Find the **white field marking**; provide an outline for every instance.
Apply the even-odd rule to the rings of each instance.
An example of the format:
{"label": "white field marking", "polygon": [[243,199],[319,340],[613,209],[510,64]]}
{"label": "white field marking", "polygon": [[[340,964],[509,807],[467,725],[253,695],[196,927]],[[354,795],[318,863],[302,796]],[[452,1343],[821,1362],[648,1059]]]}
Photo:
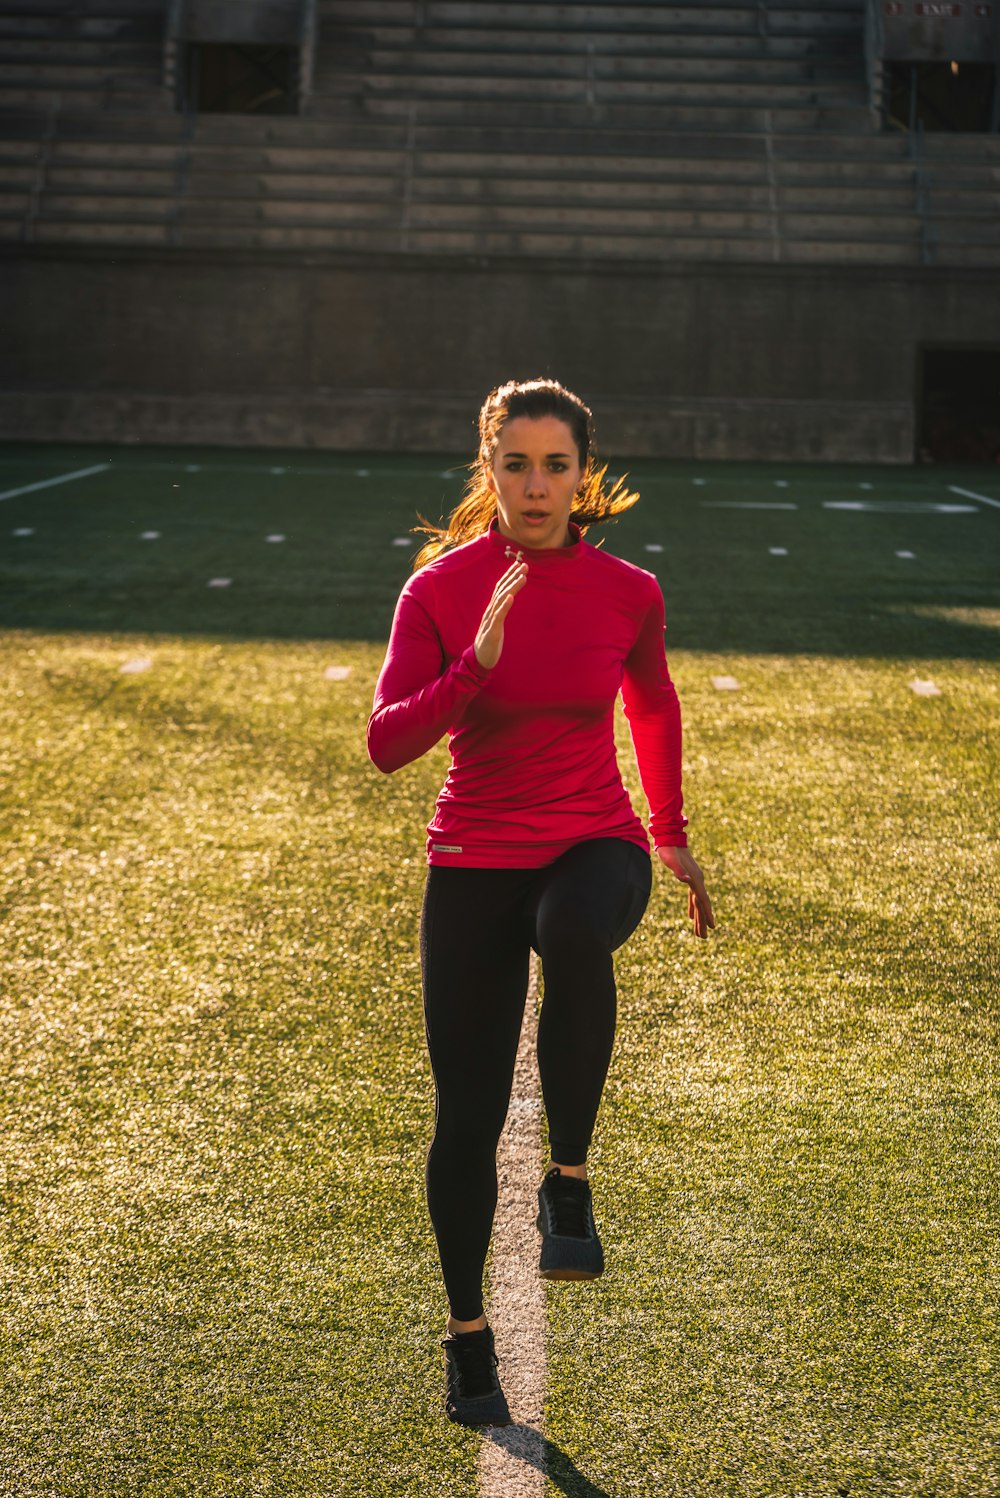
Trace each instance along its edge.
{"label": "white field marking", "polygon": [[719,690],[739,690],[739,682],[734,677],[726,675],[711,676],[712,686]]}
{"label": "white field marking", "polygon": [[34,528],[30,527],[19,527],[12,530],[12,535],[19,537],[25,537],[35,534]]}
{"label": "white field marking", "polygon": [[497,1157],[499,1196],[493,1231],[488,1317],[495,1334],[503,1386],[515,1424],[484,1432],[478,1470],[478,1498],[533,1498],[546,1492],[543,1422],[546,1373],[546,1323],[544,1282],[538,1274],[537,1193],[542,1173],[540,1086],[537,1065],[538,964],[533,955],[524,1018],[516,1059],[511,1102]]}
{"label": "white field marking", "polygon": [[863,500],[822,500],[822,507],[827,509],[857,512],[911,514],[963,514],[978,513],[977,506],[919,501]]}
{"label": "white field marking", "polygon": [[644,546],[646,551],[652,553],[662,553],[664,549],[663,545],[656,543],[648,543]]}
{"label": "white field marking", "polygon": [[860,482],[858,487],[862,490],[868,491],[872,490],[874,486],[869,482]]}
{"label": "white field marking", "polygon": [[774,487],[785,488],[789,487],[789,481],[785,480],[777,480]]}
{"label": "white field marking", "polygon": [[141,533],[139,539],[146,541],[160,539],[161,533],[155,530],[148,530]]}
{"label": "white field marking", "polygon": [[370,476],[370,470],[364,468],[360,468],[355,470],[356,476],[361,477],[366,477]]}
{"label": "white field marking", "polygon": [[897,550],[895,554],[897,558],[906,559],[915,559],[915,553],[909,550]]}
{"label": "white field marking", "polygon": [[941,695],[940,690],[934,682],[930,680],[915,679],[910,682],[910,686],[915,694],[923,696],[936,696]]}
{"label": "white field marking", "polygon": [[409,547],[413,544],[411,538],[405,537],[395,537],[391,544],[397,547]]}
{"label": "white field marking", "polygon": [[282,475],[286,473],[287,469],[281,466],[273,466],[268,469],[268,472],[273,475]]}
{"label": "white field marking", "polygon": [[231,578],[220,577],[210,579],[207,586],[214,588],[222,588],[229,587],[232,582]]}
{"label": "white field marking", "polygon": [[266,535],[265,539],[267,543],[283,543],[286,539],[285,534],[279,533],[274,533]]}
{"label": "white field marking", "polygon": [[119,668],[121,673],[126,674],[136,674],[147,671],[151,668],[153,663],[151,659],[147,658],[136,658],[126,662]]}
{"label": "white field marking", "polygon": [[196,473],[202,471],[202,465],[198,464],[189,464],[185,466],[184,471],[188,473]]}
{"label": "white field marking", "polygon": [[699,486],[704,486],[707,482],[707,480],[703,478],[697,477],[692,479],[692,484]]}
{"label": "white field marking", "polygon": [[103,463],[42,481],[36,482],[0,493],[0,500],[4,500],[12,497],[83,478],[94,474],[108,471],[113,466],[109,463]]}
{"label": "white field marking", "polygon": [[703,508],[726,508],[776,510],[797,510],[798,503],[777,501],[769,502],[745,501],[713,500],[699,502]]}
{"label": "white field marking", "polygon": [[324,673],[325,680],[336,681],[346,680],[351,675],[351,666],[333,665],[325,668]]}
{"label": "white field marking", "polygon": [[948,485],[949,491],[964,497],[971,498],[995,507],[1000,508],[1000,500],[983,495],[976,492],[967,490],[958,486]]}
{"label": "white field marking", "polygon": [[788,552],[787,548],[781,547],[775,547],[773,546],[768,548],[770,554],[776,556],[787,556]]}

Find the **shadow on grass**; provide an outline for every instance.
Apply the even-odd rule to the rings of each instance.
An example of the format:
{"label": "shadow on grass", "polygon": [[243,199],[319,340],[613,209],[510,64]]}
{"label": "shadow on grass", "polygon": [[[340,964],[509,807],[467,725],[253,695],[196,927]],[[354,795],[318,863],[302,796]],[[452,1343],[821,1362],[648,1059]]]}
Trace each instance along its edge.
{"label": "shadow on grass", "polygon": [[590,1481],[578,1468],[568,1454],[531,1426],[522,1423],[503,1428],[493,1428],[483,1433],[484,1437],[516,1459],[544,1474],[568,1498],[610,1498],[605,1490]]}

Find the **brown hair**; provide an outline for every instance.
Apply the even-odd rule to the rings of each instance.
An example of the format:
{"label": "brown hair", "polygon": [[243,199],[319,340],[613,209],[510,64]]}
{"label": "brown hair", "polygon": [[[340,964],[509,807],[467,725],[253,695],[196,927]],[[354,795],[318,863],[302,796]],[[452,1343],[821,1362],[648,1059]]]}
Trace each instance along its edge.
{"label": "brown hair", "polygon": [[597,468],[592,412],[579,397],[554,380],[538,379],[523,382],[511,381],[494,389],[486,398],[479,413],[480,444],[462,500],[451,513],[446,526],[435,526],[420,515],[422,524],[412,529],[430,537],[415,557],[414,572],[450,548],[477,538],[488,530],[496,513],[496,497],[488,482],[501,431],[508,420],[525,415],[533,420],[550,415],[566,423],[572,433],[583,472],[580,485],[571,505],[570,516],[581,530],[614,519],[637,502],[639,494],[627,490],[621,477],[607,488],[607,465]]}

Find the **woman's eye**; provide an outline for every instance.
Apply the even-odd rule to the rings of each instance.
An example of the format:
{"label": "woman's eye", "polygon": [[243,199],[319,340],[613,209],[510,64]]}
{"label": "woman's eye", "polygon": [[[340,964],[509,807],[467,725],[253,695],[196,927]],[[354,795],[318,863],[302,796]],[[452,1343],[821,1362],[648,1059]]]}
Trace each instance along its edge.
{"label": "woman's eye", "polygon": [[557,462],[550,465],[553,472],[560,473],[566,470],[567,465],[565,463]]}

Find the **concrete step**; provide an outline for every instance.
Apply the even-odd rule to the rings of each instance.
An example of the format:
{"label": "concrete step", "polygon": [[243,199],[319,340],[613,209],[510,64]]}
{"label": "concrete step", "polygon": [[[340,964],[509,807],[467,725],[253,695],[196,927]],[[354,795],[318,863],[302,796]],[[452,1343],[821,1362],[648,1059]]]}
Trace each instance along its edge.
{"label": "concrete step", "polygon": [[915,210],[916,200],[915,187],[911,184],[891,188],[881,184],[826,187],[811,185],[788,186],[780,183],[776,190],[777,207],[782,213],[787,214],[809,209],[836,214],[882,213],[897,210],[909,213]]}
{"label": "concrete step", "polygon": [[[681,32],[642,32],[615,29],[596,32],[561,30],[531,32],[531,55],[556,59],[586,56],[588,52],[607,59],[619,56],[659,56],[663,57],[708,56],[719,59],[763,59],[814,60],[819,57],[858,58],[861,48],[853,33],[816,38],[806,35],[762,36],[759,32],[718,35]],[[337,24],[319,28],[320,65],[335,65],[341,57],[349,67],[351,58],[367,57],[372,48],[400,53],[419,45],[438,56],[453,51],[481,54],[485,45],[483,30],[439,27],[379,27],[351,30]],[[524,28],[515,27],[508,30],[494,29],[489,34],[489,55],[525,57]]]}
{"label": "concrete step", "polygon": [[758,4],[719,6],[694,0],[689,4],[576,4],[572,5],[508,3],[493,0],[431,0],[421,8],[404,0],[382,5],[369,0],[338,0],[320,6],[320,19],[352,27],[398,25],[402,26],[457,27],[479,31],[519,29],[523,32],[553,31],[670,32],[698,31],[723,34],[759,34],[763,28],[770,32],[810,32],[859,31],[863,26],[863,6],[852,1],[843,5],[796,5],[788,9],[769,4],[764,12]]}
{"label": "concrete step", "polygon": [[11,13],[5,7],[0,13],[0,37],[5,45],[9,40],[20,39],[29,42],[58,44],[77,40],[98,43],[131,42],[150,45],[163,40],[164,14],[162,7],[156,16],[92,17],[67,13],[57,16],[40,13]]}
{"label": "concrete step", "polygon": [[43,45],[33,40],[5,39],[0,17],[0,44],[4,63],[39,69],[50,67],[95,69],[102,73],[109,65],[118,68],[156,68],[162,65],[161,48],[130,41],[113,45],[103,40],[80,40],[74,39]]}
{"label": "concrete step", "polygon": [[458,215],[464,215],[472,205],[534,205],[542,203],[587,213],[592,207],[616,208],[634,206],[652,209],[662,206],[682,205],[691,207],[721,205],[730,208],[758,207],[767,211],[772,199],[766,181],[708,184],[690,180],[672,183],[643,181],[635,182],[608,177],[583,179],[506,177],[495,175],[488,177],[415,177],[412,182],[412,201],[448,205]]}
{"label": "concrete step", "polygon": [[921,247],[914,237],[912,242],[879,243],[875,242],[832,242],[825,239],[811,240],[784,240],[781,246],[780,259],[782,264],[912,266],[922,264]]}
{"label": "concrete step", "polygon": [[[819,64],[815,59],[694,56],[680,57],[669,51],[660,56],[641,55],[606,57],[598,54],[556,55],[499,51],[493,47],[475,52],[420,49],[391,52],[376,48],[366,58],[365,75],[403,76],[412,81],[435,77],[464,79],[506,77],[533,86],[537,79],[563,79],[608,82],[649,81],[660,83],[699,81],[726,83],[757,83],[774,87],[841,83],[845,78],[851,81],[863,77],[863,59],[859,56]],[[316,75],[318,85],[324,83],[326,70],[319,66]]]}
{"label": "concrete step", "polygon": [[330,149],[323,147],[296,149],[289,147],[252,147],[234,146],[223,148],[195,143],[188,149],[192,175],[199,172],[265,172],[297,174],[303,177],[324,179],[329,175],[338,175],[355,180],[369,176],[397,179],[406,172],[406,154],[399,151],[346,148]]}
{"label": "concrete step", "polygon": [[91,89],[102,87],[141,90],[160,87],[162,79],[161,70],[157,67],[139,68],[118,65],[117,61],[107,59],[91,66],[53,64],[47,65],[3,61],[0,65],[0,93],[6,94],[8,89],[28,87],[38,90]]}
{"label": "concrete step", "polygon": [[38,219],[33,226],[32,238],[35,243],[117,246],[134,245],[164,245],[173,243],[169,224],[164,223],[98,223],[91,221],[63,221]]}
{"label": "concrete step", "polygon": [[[781,85],[734,75],[724,79],[677,70],[671,78],[656,82],[644,79],[526,78],[482,73],[478,76],[369,72],[362,79],[364,97],[426,102],[449,100],[539,105],[586,100],[601,105],[650,105],[672,101],[724,108],[736,108],[748,105],[778,110],[821,104],[829,108],[857,108],[867,100],[860,81],[853,88],[846,84],[823,86],[816,83],[788,83]],[[316,95],[325,92],[317,84]]]}
{"label": "concrete step", "polygon": [[939,245],[949,244],[962,245],[992,246],[1000,248],[1000,222],[994,212],[986,214],[952,213],[946,212],[939,215],[932,207],[928,215],[928,226],[933,242]]}
{"label": "concrete step", "polygon": [[88,86],[65,83],[53,88],[43,89],[26,86],[0,86],[0,103],[5,111],[16,110],[47,116],[55,109],[59,112],[87,110],[94,116],[107,112],[115,112],[125,115],[155,114],[170,106],[165,90],[158,87],[135,89],[118,86]]}
{"label": "concrete step", "polygon": [[916,212],[888,214],[874,208],[869,213],[852,206],[851,210],[835,209],[828,214],[787,212],[782,215],[783,235],[789,238],[814,239],[833,244],[838,242],[863,243],[871,241],[888,242],[897,239],[910,240],[919,221]]}
{"label": "concrete step", "polygon": [[[673,104],[602,104],[598,109],[570,101],[530,104],[524,100],[513,100],[503,107],[515,107],[519,121],[543,129],[601,124],[607,128],[728,133],[752,132],[758,134],[812,131],[862,134],[870,125],[868,109],[859,107],[833,110],[823,107],[766,109],[750,103],[721,105]],[[419,124],[446,124],[465,130],[478,126],[490,129],[499,126],[496,100],[423,99],[416,107],[412,101],[372,95],[364,100],[365,117],[384,120],[409,118],[417,107]],[[326,100],[316,99],[316,115],[325,114]]]}
{"label": "concrete step", "polygon": [[45,200],[55,193],[70,193],[78,195],[92,192],[98,195],[105,191],[121,194],[146,193],[161,196],[172,196],[176,190],[178,178],[177,166],[158,170],[121,168],[90,169],[83,167],[48,165],[45,171]]}
{"label": "concrete step", "polygon": [[995,189],[979,192],[961,192],[947,188],[932,186],[927,194],[927,210],[930,217],[952,219],[958,223],[964,218],[985,218],[1000,226],[1000,190]]}
{"label": "concrete step", "polygon": [[526,155],[504,151],[417,151],[414,156],[414,180],[438,177],[447,181],[452,177],[489,180],[501,176],[529,183],[535,179],[583,184],[591,181],[694,182],[706,180],[737,183],[767,181],[766,155],[762,149],[751,154],[707,156],[703,154],[650,156],[619,154],[620,149],[601,155],[538,152]]}
{"label": "concrete step", "polygon": [[403,183],[400,175],[380,176],[365,174],[343,175],[328,173],[242,173],[229,170],[222,172],[191,170],[184,193],[187,199],[208,198],[221,201],[233,198],[247,198],[257,201],[284,199],[305,203],[312,201],[339,203],[359,203],[382,200],[398,203],[402,200]]}
{"label": "concrete step", "polygon": [[42,198],[39,217],[47,220],[81,220],[90,223],[109,223],[117,221],[119,214],[124,221],[166,220],[174,209],[173,194],[160,195],[133,193],[116,196],[93,193],[82,194],[71,191],[50,190],[45,192]]}
{"label": "concrete step", "polygon": [[276,199],[216,198],[183,199],[177,206],[177,222],[184,225],[199,224],[255,224],[286,223],[303,226],[320,225],[362,225],[377,229],[398,227],[399,209],[396,203],[367,202],[363,203],[303,200],[285,202]]}

